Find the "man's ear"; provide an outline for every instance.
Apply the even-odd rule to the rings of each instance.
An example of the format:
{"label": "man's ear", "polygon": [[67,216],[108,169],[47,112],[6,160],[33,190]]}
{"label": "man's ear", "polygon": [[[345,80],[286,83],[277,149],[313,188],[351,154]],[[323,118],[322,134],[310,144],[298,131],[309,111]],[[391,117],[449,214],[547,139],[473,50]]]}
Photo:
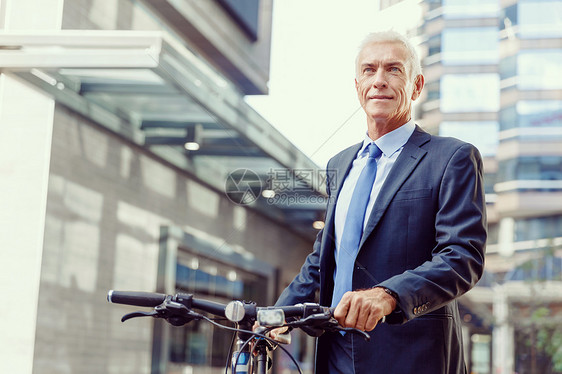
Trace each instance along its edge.
{"label": "man's ear", "polygon": [[358,83],[356,78],[354,79],[356,91],[358,91],[359,87]]}
{"label": "man's ear", "polygon": [[415,78],[414,83],[414,87],[411,99],[416,100],[421,94],[422,90],[424,86],[425,80],[424,75],[420,74]]}

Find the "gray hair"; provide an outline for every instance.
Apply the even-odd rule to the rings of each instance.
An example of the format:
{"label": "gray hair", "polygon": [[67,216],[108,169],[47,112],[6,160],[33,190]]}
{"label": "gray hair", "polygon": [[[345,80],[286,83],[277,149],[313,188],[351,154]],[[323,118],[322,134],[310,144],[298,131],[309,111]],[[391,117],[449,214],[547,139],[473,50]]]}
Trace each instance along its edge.
{"label": "gray hair", "polygon": [[359,55],[368,44],[375,43],[392,42],[401,43],[405,48],[408,54],[409,54],[408,61],[411,67],[410,78],[414,78],[423,73],[422,72],[421,63],[415,48],[407,37],[397,31],[391,30],[385,31],[375,32],[368,34],[360,44],[356,59],[356,76],[357,72]]}

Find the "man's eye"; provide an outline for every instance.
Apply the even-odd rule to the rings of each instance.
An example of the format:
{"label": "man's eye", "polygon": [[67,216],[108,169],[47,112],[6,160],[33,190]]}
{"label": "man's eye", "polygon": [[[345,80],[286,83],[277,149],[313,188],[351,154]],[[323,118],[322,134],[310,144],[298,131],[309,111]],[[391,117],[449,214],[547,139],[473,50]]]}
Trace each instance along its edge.
{"label": "man's eye", "polygon": [[375,71],[375,69],[370,67],[364,69],[364,73],[371,73]]}
{"label": "man's eye", "polygon": [[401,71],[398,67],[391,67],[389,70],[392,72],[397,73]]}

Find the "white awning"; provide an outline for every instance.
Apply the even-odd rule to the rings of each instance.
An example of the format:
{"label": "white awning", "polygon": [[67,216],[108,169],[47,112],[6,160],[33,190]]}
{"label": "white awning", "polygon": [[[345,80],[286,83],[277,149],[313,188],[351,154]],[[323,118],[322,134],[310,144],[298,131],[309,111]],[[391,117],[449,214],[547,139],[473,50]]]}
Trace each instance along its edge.
{"label": "white awning", "polygon": [[[238,189],[237,179],[248,175],[239,170],[250,170],[255,174],[253,180],[245,181],[257,199],[248,204],[304,233],[313,235],[312,222],[321,218],[325,207],[323,196],[325,176],[322,170],[247,104],[239,90],[189,49],[163,32],[62,30],[42,33],[0,32],[0,68],[2,72],[20,76],[54,97],[57,102],[70,108],[96,123],[148,149],[167,161],[189,172],[220,191],[225,191],[225,182],[234,175],[234,187]],[[272,199],[270,189],[285,187],[283,201]],[[275,176],[285,178],[284,184],[275,184]],[[260,193],[265,190],[270,192],[263,197]]]}

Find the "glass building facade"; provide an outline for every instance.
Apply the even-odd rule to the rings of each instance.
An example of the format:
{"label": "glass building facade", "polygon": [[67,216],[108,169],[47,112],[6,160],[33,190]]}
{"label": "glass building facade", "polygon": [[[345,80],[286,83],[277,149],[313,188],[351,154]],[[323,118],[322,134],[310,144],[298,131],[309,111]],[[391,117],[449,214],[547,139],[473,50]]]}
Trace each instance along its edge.
{"label": "glass building facade", "polygon": [[[421,46],[426,80],[425,94],[419,107],[417,116],[421,124],[431,132],[461,138],[477,146],[485,159],[485,173],[490,231],[507,233],[515,221],[530,221],[559,216],[562,210],[562,78],[559,72],[562,65],[562,2],[533,0],[476,0],[468,1],[446,0],[422,1],[424,20],[417,32],[423,41]],[[517,263],[514,243],[522,240],[514,231],[510,234],[491,236],[488,249],[489,256],[500,255],[514,258],[513,265]],[[560,237],[559,233],[540,231],[530,237],[546,239]],[[520,248],[528,251],[534,248]]]}
{"label": "glass building facade", "polygon": [[[478,286],[461,300],[466,307],[467,337],[469,371],[475,373],[493,373],[532,372],[555,373],[554,365],[544,365],[550,359],[539,347],[536,339],[537,333],[546,336],[554,331],[547,318],[531,329],[529,321],[542,306],[555,321],[562,299],[542,293],[548,287],[560,287],[562,279],[558,266],[562,253],[562,77],[562,0],[427,0],[419,2],[423,12],[419,28],[410,32],[419,40],[426,86],[416,109],[416,120],[430,133],[459,138],[475,145],[484,157],[484,175],[489,231],[485,276]],[[382,1],[382,8],[394,5],[397,1]],[[534,279],[533,274],[547,274],[546,278]],[[517,319],[522,327],[515,326]]]}

